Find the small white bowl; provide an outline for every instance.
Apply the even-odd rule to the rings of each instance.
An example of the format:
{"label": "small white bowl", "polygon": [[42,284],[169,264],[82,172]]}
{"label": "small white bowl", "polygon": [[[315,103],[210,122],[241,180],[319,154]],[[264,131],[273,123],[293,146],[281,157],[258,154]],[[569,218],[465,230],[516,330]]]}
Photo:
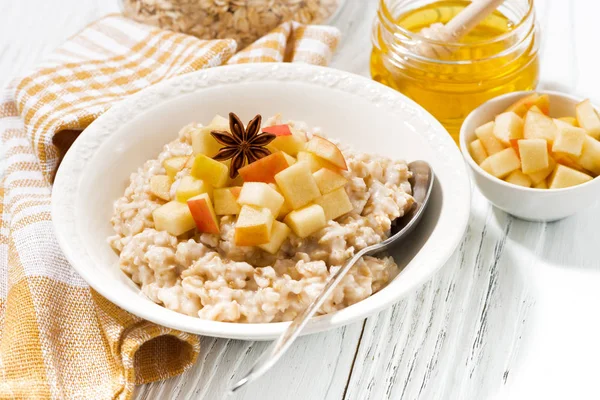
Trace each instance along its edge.
{"label": "small white bowl", "polygon": [[[476,139],[475,132],[476,128],[488,122],[492,121],[497,114],[501,113],[512,104],[521,98],[533,92],[515,92],[497,97],[485,103],[470,113],[462,125],[460,133],[460,148],[470,168],[475,182],[486,198],[496,207],[512,215],[525,220],[534,221],[553,221],[565,218],[593,204],[600,195],[600,179],[598,178],[584,184],[564,189],[540,189],[526,188],[508,183],[491,175],[483,170],[473,159],[468,148],[468,143]],[[567,94],[551,91],[535,91],[541,94],[548,94],[550,98],[550,116],[555,118],[575,115],[575,105],[585,99]]]}

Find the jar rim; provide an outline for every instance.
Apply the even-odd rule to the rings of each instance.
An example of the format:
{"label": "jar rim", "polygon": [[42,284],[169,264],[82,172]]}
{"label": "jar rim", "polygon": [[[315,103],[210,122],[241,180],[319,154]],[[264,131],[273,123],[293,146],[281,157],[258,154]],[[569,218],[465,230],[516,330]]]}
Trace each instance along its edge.
{"label": "jar rim", "polygon": [[[431,39],[423,35],[419,32],[413,32],[403,26],[393,23],[393,17],[384,0],[380,0],[380,13],[388,22],[392,22],[394,27],[399,33],[408,37],[409,38],[422,43],[434,46],[442,46],[448,48],[455,48],[457,49],[465,47],[483,46],[492,44],[499,41],[505,40],[521,29],[534,13],[534,0],[527,0],[528,6],[527,12],[523,16],[514,26],[514,29],[501,34],[490,39],[485,39],[478,41],[467,43],[450,43],[440,40]],[[533,21],[533,25],[535,25],[535,21]]]}

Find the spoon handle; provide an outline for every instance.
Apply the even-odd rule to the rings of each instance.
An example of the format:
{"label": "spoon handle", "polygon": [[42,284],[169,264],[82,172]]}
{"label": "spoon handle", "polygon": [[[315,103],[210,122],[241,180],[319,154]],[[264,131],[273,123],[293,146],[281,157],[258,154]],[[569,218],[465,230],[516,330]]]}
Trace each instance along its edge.
{"label": "spoon handle", "polygon": [[363,249],[357,253],[341,268],[329,279],[323,290],[304,311],[295,318],[283,334],[275,341],[270,346],[259,358],[247,374],[232,387],[230,391],[234,392],[246,384],[255,380],[269,370],[281,357],[288,349],[314,314],[319,310],[325,301],[348,272],[362,256],[378,251],[382,246],[370,246]]}

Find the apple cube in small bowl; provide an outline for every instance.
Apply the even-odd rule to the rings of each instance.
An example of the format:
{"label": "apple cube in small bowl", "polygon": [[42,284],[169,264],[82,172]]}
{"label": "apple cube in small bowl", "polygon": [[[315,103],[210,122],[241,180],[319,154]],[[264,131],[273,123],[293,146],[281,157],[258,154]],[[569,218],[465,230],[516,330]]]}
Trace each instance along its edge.
{"label": "apple cube in small bowl", "polygon": [[[596,134],[595,117],[599,117],[597,107],[577,96],[551,91],[536,91],[537,95],[530,92],[514,92],[497,97],[485,103],[470,113],[461,127],[460,138],[461,151],[470,169],[473,180],[485,197],[496,207],[518,218],[531,221],[553,221],[562,219],[590,206],[600,197],[600,178],[593,178],[600,173],[595,170],[600,167],[600,143],[592,136]],[[520,114],[515,111],[515,104],[528,103],[527,99],[541,97],[544,101],[544,107],[538,107],[532,101]],[[577,123],[579,117],[589,128],[582,144],[579,130],[566,127]],[[515,115],[505,115],[512,110],[523,122],[523,137],[518,133],[521,128]],[[500,132],[493,132],[493,123],[500,114]],[[503,149],[493,147],[490,152],[485,153],[486,146],[501,144]],[[567,152],[575,153],[583,149],[584,153],[577,158]],[[545,140],[548,147],[547,153],[542,144]]]}

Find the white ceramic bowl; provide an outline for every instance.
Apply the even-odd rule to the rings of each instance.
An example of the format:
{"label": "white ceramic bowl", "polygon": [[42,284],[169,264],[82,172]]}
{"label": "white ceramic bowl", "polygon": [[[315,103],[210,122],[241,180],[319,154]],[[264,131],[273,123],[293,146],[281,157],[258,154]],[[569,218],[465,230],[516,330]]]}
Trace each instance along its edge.
{"label": "white ceramic bowl", "polygon": [[[519,99],[528,95],[533,92],[515,92],[497,97],[485,103],[470,113],[462,125],[460,133],[460,144],[462,152],[470,168],[475,182],[483,194],[493,205],[510,214],[522,219],[532,221],[554,221],[570,216],[594,203],[600,195],[600,179],[598,178],[584,184],[568,188],[547,190],[527,188],[508,183],[491,175],[478,166],[470,154],[467,144],[476,139],[475,128],[493,120],[496,115],[502,112]],[[550,96],[550,116],[554,117],[575,116],[575,104],[585,99],[553,91],[536,91]]]}
{"label": "white ceramic bowl", "polygon": [[140,294],[138,287],[117,267],[118,258],[105,240],[113,232],[109,221],[114,200],[122,195],[131,174],[147,160],[156,157],[163,145],[175,138],[181,127],[193,121],[207,122],[215,115],[234,111],[245,121],[259,113],[266,117],[281,111],[285,118],[307,121],[311,126],[321,126],[328,135],[339,138],[360,150],[410,160],[423,159],[431,163],[437,175],[434,196],[425,217],[413,234],[392,254],[403,270],[387,287],[369,298],[336,313],[315,318],[306,329],[306,333],[329,329],[362,319],[396,302],[423,284],[449,258],[461,239],[468,220],[470,205],[470,184],[462,156],[444,128],[422,108],[399,93],[367,79],[337,70],[296,64],[256,64],[213,68],[182,76],[151,87],[114,106],[83,132],[66,155],[58,172],[53,189],[52,215],[59,242],[66,256],[78,273],[96,290],[112,302],[138,316],[162,325],[197,334],[249,340],[272,339],[279,335],[289,323],[247,324],[209,321],[180,314],[157,305]]}

